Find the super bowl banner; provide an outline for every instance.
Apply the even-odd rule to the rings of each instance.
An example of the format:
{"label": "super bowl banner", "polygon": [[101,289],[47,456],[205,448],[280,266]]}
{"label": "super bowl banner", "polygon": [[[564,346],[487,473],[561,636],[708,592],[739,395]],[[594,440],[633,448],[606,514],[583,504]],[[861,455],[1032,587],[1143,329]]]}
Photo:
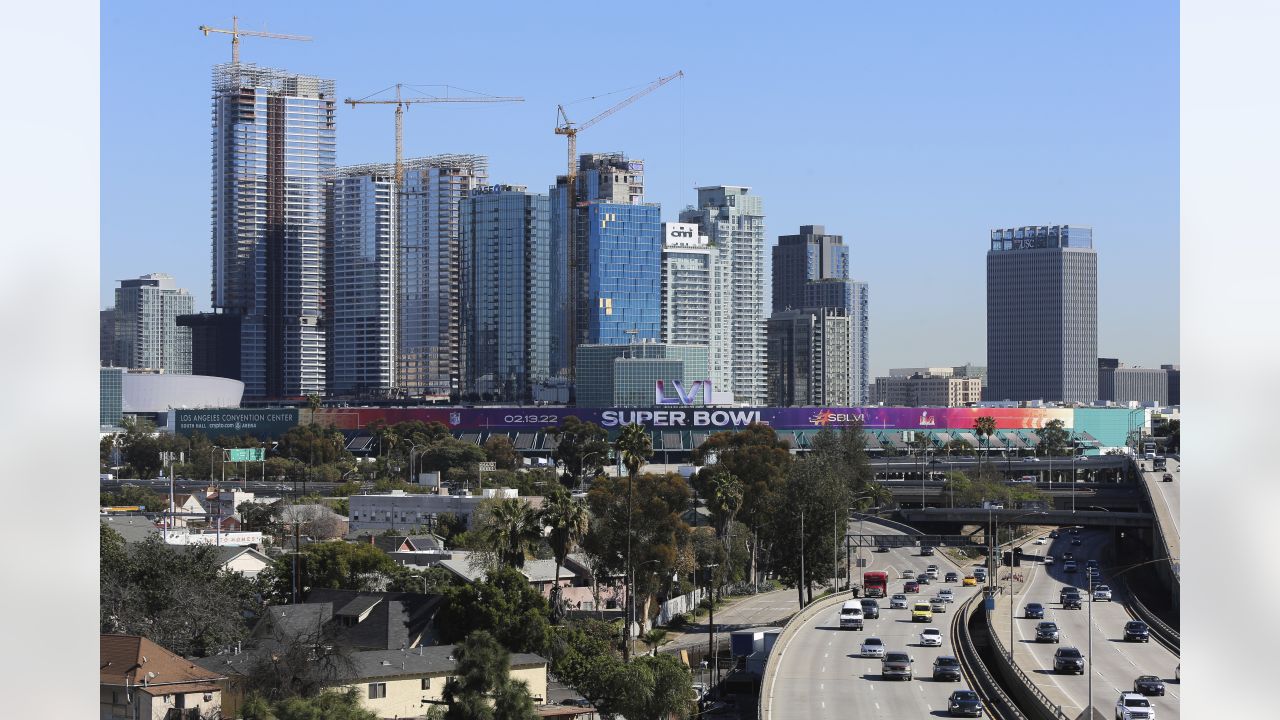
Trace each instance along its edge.
{"label": "super bowl banner", "polygon": [[1073,426],[1073,411],[1069,409],[1007,408],[913,408],[891,407],[841,408],[772,408],[659,407],[634,409],[598,408],[336,408],[315,410],[314,421],[346,430],[361,430],[378,423],[391,424],[410,421],[440,422],[452,430],[465,432],[512,431],[537,432],[560,423],[570,415],[612,430],[634,422],[652,429],[717,431],[741,428],[755,422],[766,424],[780,430],[836,429],[860,422],[868,430],[897,429],[972,429],[978,417],[991,416],[1000,430],[1032,430],[1042,428],[1051,420],[1060,420],[1068,430]]}

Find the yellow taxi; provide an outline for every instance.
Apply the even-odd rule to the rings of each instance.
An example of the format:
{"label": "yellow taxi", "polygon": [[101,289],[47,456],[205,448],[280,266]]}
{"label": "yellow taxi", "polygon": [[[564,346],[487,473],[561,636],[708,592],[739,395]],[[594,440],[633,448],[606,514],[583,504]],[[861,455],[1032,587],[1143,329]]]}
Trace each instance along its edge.
{"label": "yellow taxi", "polygon": [[966,575],[962,581],[962,586],[976,586],[977,582],[976,577],[972,575]]}
{"label": "yellow taxi", "polygon": [[930,602],[918,602],[913,604],[911,614],[911,618],[912,622],[922,622],[931,623],[933,619],[933,614]]}

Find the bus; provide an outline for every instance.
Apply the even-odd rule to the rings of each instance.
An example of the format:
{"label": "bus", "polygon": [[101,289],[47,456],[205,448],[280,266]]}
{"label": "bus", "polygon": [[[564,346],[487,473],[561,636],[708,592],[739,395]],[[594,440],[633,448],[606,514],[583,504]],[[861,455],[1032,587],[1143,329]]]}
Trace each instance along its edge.
{"label": "bus", "polygon": [[886,572],[880,571],[869,571],[864,573],[863,578],[863,595],[868,598],[887,597],[887,590],[888,576]]}

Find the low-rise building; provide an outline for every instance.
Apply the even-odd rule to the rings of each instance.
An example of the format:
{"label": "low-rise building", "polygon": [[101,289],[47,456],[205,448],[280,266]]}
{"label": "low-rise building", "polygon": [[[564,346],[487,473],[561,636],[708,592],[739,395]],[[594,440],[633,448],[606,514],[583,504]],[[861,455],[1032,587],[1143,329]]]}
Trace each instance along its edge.
{"label": "low-rise building", "polygon": [[886,377],[878,377],[873,384],[871,396],[872,403],[890,406],[917,407],[968,407],[982,401],[982,379],[977,376],[958,376],[952,373],[952,368],[930,369],[930,374],[916,373],[908,375],[892,374]]}
{"label": "low-rise building", "polygon": [[[168,720],[174,717],[216,717],[223,711],[222,684],[228,680],[228,674],[195,664],[142,636],[102,634],[100,638],[100,717],[105,720],[109,718],[128,718],[132,720]],[[221,717],[233,717],[224,713]]]}
{"label": "low-rise building", "polygon": [[[482,491],[480,495],[463,494],[453,495],[409,493],[399,490],[381,494],[355,495],[349,497],[349,531],[357,533],[367,531],[410,531],[420,528],[429,530],[435,527],[440,515],[450,513],[466,524],[479,505],[488,500],[519,497],[516,490],[507,488],[489,488]],[[536,509],[541,508],[543,498],[534,496],[522,498],[527,501]]]}

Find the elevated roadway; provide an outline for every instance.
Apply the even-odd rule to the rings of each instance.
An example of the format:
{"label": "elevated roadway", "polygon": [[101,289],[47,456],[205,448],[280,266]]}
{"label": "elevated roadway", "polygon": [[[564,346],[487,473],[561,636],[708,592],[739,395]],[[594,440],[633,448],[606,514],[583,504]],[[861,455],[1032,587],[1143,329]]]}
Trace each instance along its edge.
{"label": "elevated roadway", "polygon": [[[1131,692],[1134,679],[1140,675],[1157,675],[1166,681],[1166,696],[1149,698],[1160,720],[1179,718],[1181,687],[1173,678],[1180,659],[1153,638],[1149,643],[1124,642],[1123,625],[1134,618],[1124,608],[1125,593],[1110,580],[1123,569],[1109,568],[1106,547],[1110,535],[1108,531],[1084,530],[1077,536],[1083,544],[1072,547],[1069,532],[1061,531],[1060,537],[1045,545],[1025,544],[1022,566],[1012,570],[1023,581],[1014,583],[1016,598],[1012,642],[1014,663],[1070,718],[1089,717],[1089,679],[1092,672],[1094,717],[1113,717],[1114,705],[1121,691]],[[1010,624],[1008,586],[1009,568],[1001,567],[996,575],[1003,590],[999,595],[990,621],[1004,649],[1010,648]],[[1086,658],[1085,675],[1060,675],[1053,673],[1053,656],[1057,647],[1076,646]],[[1035,642],[1035,627],[1042,620],[1023,617],[1027,602],[1040,602],[1045,608],[1044,620],[1056,622],[1060,631],[1060,644]],[[1088,597],[1088,582],[1085,566],[1086,559],[1098,559],[1102,573],[1102,583],[1113,587],[1113,601],[1092,602]],[[1065,610],[1059,602],[1059,591],[1066,586],[1078,587],[1085,600],[1080,610]],[[1063,571],[1063,554],[1073,552],[1080,570],[1072,574]],[[1055,561],[1050,567],[1041,564],[1044,554],[1053,554]],[[1089,648],[1089,611],[1092,604],[1092,653]]]}
{"label": "elevated roadway", "polygon": [[[1181,484],[1180,463],[1168,458],[1166,471],[1150,471],[1151,461],[1140,461],[1143,481],[1147,487],[1155,515],[1159,525],[1159,534],[1162,535],[1174,568],[1178,568],[1181,555],[1180,548],[1180,488]],[[1172,482],[1163,482],[1162,477],[1167,471],[1173,478]]]}

